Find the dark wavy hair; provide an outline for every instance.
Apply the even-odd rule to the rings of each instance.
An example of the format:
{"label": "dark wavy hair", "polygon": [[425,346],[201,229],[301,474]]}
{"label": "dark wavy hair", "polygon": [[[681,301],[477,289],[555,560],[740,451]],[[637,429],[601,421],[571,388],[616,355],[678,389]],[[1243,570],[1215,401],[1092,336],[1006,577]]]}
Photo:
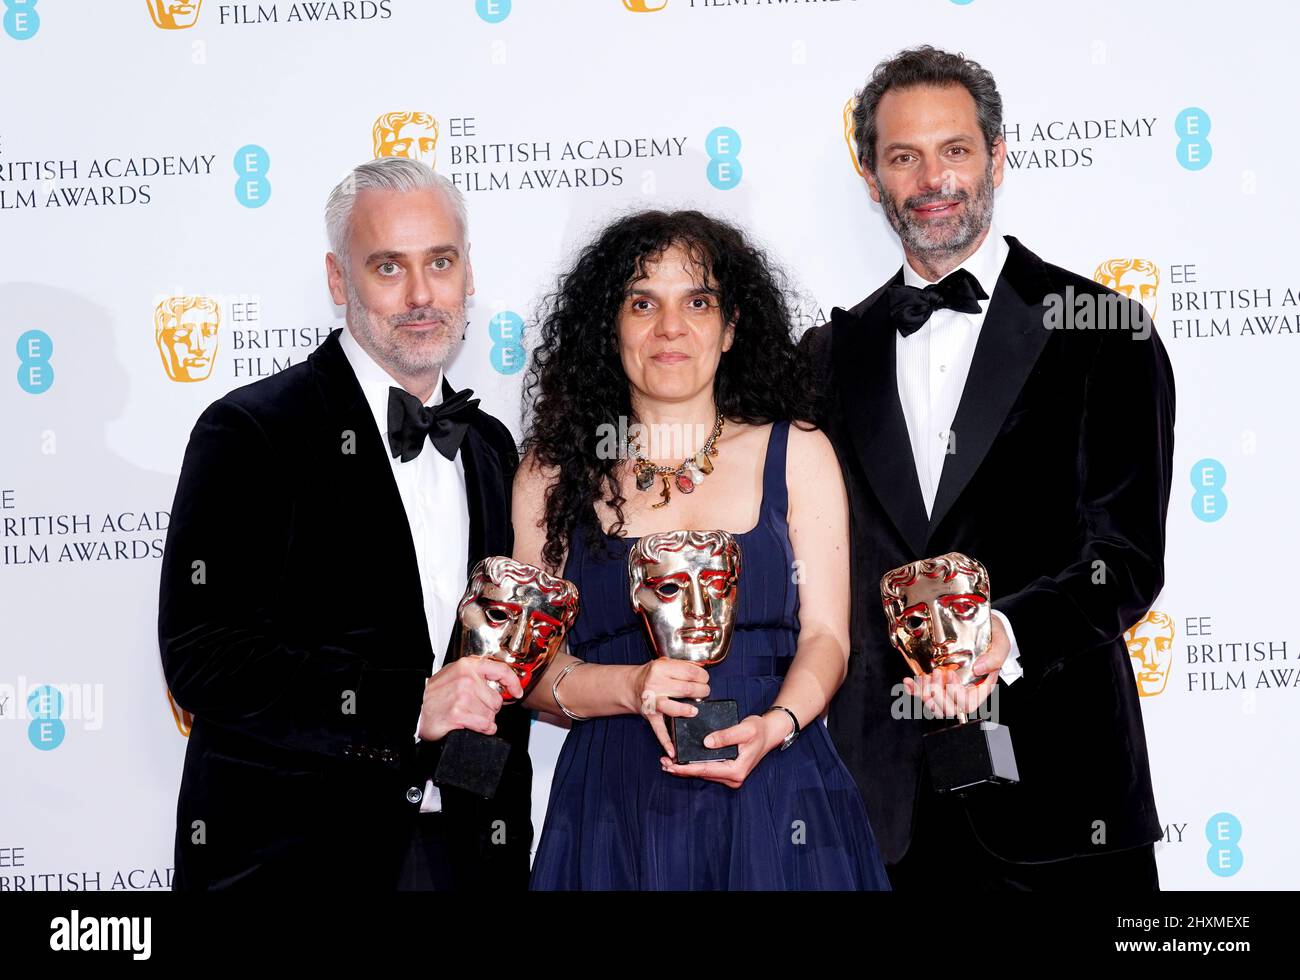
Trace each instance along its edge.
{"label": "dark wavy hair", "polygon": [[963,85],[975,101],[978,120],[988,152],[992,154],[996,139],[1002,136],[1003,104],[993,75],[979,64],[960,53],[951,53],[926,44],[902,51],[877,65],[864,88],[857,93],[853,112],[854,134],[860,162],[865,170],[874,174],[876,170],[877,109],[882,98],[890,90],[927,86]]}
{"label": "dark wavy hair", "polygon": [[634,423],[629,384],[619,356],[617,319],[630,287],[669,247],[678,246],[697,264],[705,281],[715,281],[723,323],[736,321],[733,344],[721,358],[713,386],[717,408],[728,420],[756,425],[785,420],[807,423],[815,417],[808,362],[793,339],[785,276],[734,226],[694,210],[673,211],[645,211],[621,217],[604,229],[559,279],[556,290],[545,298],[538,316],[540,336],[533,351],[523,393],[526,430],[523,447],[542,466],[559,472],[546,492],[544,561],[556,570],[574,531],[602,498],[615,513],[614,537],[624,535],[623,497],[619,484],[620,458],[600,458],[597,452],[604,424],[618,429],[620,416]]}

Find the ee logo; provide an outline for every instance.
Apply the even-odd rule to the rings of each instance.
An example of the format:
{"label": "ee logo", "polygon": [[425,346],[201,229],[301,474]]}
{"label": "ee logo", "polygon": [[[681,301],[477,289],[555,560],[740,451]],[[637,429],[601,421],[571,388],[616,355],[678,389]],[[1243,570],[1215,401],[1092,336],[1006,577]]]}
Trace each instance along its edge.
{"label": "ee logo", "polygon": [[1206,826],[1206,836],[1211,845],[1207,855],[1207,864],[1212,872],[1219,877],[1230,877],[1240,871],[1244,858],[1238,843],[1242,835],[1242,828],[1239,819],[1227,812],[1220,812],[1209,819]]}
{"label": "ee logo", "polygon": [[1175,119],[1175,130],[1180,139],[1176,149],[1176,156],[1181,166],[1188,170],[1194,171],[1202,169],[1209,164],[1212,157],[1212,146],[1206,138],[1211,128],[1210,118],[1204,110],[1196,107],[1190,107],[1181,111]]}
{"label": "ee logo", "polygon": [[476,0],[475,6],[478,16],[487,23],[499,23],[503,21],[511,14],[512,0]]}
{"label": "ee logo", "polygon": [[526,353],[523,346],[524,322],[516,312],[506,310],[494,315],[489,322],[489,336],[493,343],[490,358],[493,367],[499,374],[508,375],[516,373],[523,368],[526,361]]}
{"label": "ee logo", "polygon": [[738,157],[741,147],[741,139],[735,130],[725,126],[716,128],[709,133],[705,140],[705,149],[710,159],[706,171],[709,182],[716,188],[723,190],[732,189],[740,183],[743,173],[743,169]]}
{"label": "ee logo", "polygon": [[15,40],[27,40],[36,35],[40,26],[40,18],[36,8],[37,0],[4,0],[5,12],[3,19],[3,26],[6,33]]}
{"label": "ee logo", "polygon": [[25,391],[31,394],[39,394],[49,390],[54,380],[54,370],[49,362],[52,352],[52,339],[41,330],[30,330],[20,336],[17,345],[17,351],[20,362],[17,378],[19,386]]}
{"label": "ee logo", "polygon": [[235,195],[240,204],[247,208],[257,208],[263,206],[271,196],[271,185],[265,175],[269,168],[269,155],[265,149],[255,144],[249,144],[239,149],[234,155],[234,168],[239,177],[235,186]]}
{"label": "ee logo", "polygon": [[42,685],[30,691],[27,700],[28,710],[33,717],[28,729],[29,740],[34,747],[43,751],[55,749],[63,742],[66,732],[66,727],[60,717],[63,710],[63,697],[60,691],[51,685]]}
{"label": "ee logo", "polygon": [[1226,482],[1226,469],[1220,461],[1212,458],[1205,458],[1194,464],[1191,471],[1191,481],[1196,491],[1192,499],[1192,511],[1197,518],[1206,522],[1214,522],[1222,518],[1226,512],[1228,500],[1221,489]]}

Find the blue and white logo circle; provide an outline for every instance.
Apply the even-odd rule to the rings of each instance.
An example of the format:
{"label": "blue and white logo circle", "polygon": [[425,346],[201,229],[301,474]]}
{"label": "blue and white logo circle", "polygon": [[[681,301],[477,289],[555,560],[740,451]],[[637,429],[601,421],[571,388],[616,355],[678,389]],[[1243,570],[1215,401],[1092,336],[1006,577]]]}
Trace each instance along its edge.
{"label": "blue and white logo circle", "polygon": [[1176,156],[1180,165],[1187,170],[1196,171],[1204,168],[1210,163],[1212,156],[1212,147],[1207,137],[1211,127],[1210,116],[1200,107],[1188,107],[1181,111],[1175,119],[1174,128],[1180,140],[1176,148]]}
{"label": "blue and white logo circle", "polygon": [[511,0],[476,0],[475,6],[478,16],[486,22],[495,24],[504,21],[511,13]]}
{"label": "blue and white logo circle", "polygon": [[4,0],[5,12],[3,16],[3,28],[10,37],[16,40],[26,40],[35,36],[40,27],[40,16],[36,9],[37,0]]}
{"label": "blue and white logo circle", "polygon": [[739,159],[741,140],[739,134],[731,127],[721,126],[710,131],[705,140],[705,149],[710,159],[706,169],[706,177],[714,187],[721,190],[728,190],[738,186],[743,176],[743,168]]}
{"label": "blue and white logo circle", "polygon": [[1190,476],[1195,492],[1191,502],[1193,514],[1200,520],[1206,522],[1216,522],[1225,515],[1229,501],[1222,489],[1226,481],[1226,469],[1223,463],[1213,458],[1205,458],[1196,462],[1192,467]]}
{"label": "blue and white logo circle", "polygon": [[259,208],[267,203],[271,194],[271,185],[266,176],[270,164],[269,155],[263,147],[255,144],[247,144],[235,152],[233,164],[235,171],[239,176],[235,186],[235,195],[240,204],[247,208]]}
{"label": "blue and white logo circle", "polygon": [[49,390],[54,380],[54,371],[50,361],[53,349],[52,341],[48,334],[40,330],[30,330],[23,333],[18,339],[17,348],[19,367],[17,377],[19,386],[29,394],[39,394]]}
{"label": "blue and white logo circle", "polygon": [[522,317],[513,311],[505,310],[494,315],[489,322],[489,336],[493,344],[490,354],[490,360],[493,367],[499,374],[508,375],[516,373],[524,367],[527,358],[523,343],[525,326]]}
{"label": "blue and white logo circle", "polygon": [[27,710],[33,716],[28,728],[28,735],[30,743],[39,750],[46,751],[57,748],[66,737],[66,727],[61,717],[63,710],[63,695],[59,690],[51,685],[42,685],[30,690],[27,699]]}
{"label": "blue and white logo circle", "polygon": [[1206,823],[1206,837],[1211,845],[1207,854],[1207,864],[1212,873],[1220,877],[1231,877],[1240,871],[1244,861],[1244,856],[1238,844],[1242,835],[1241,821],[1234,815],[1228,812],[1215,813]]}

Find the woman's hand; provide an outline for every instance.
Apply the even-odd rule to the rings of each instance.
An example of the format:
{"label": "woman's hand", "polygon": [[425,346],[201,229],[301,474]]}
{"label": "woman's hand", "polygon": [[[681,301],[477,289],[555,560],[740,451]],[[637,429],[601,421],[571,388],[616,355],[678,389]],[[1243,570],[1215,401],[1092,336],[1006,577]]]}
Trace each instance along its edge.
{"label": "woman's hand", "polygon": [[708,673],[704,668],[692,663],[665,658],[655,658],[632,674],[631,706],[646,718],[669,757],[675,756],[671,738],[668,734],[665,717],[694,717],[699,710],[688,703],[672,700],[676,698],[704,699],[709,696]]}
{"label": "woman's hand", "polygon": [[738,759],[732,760],[678,764],[668,757],[661,758],[661,764],[665,772],[675,776],[699,778],[720,783],[737,790],[764,756],[782,742],[793,726],[783,712],[770,712],[764,715],[750,715],[734,726],[709,734],[704,741],[705,748],[717,748],[729,745],[738,746]]}

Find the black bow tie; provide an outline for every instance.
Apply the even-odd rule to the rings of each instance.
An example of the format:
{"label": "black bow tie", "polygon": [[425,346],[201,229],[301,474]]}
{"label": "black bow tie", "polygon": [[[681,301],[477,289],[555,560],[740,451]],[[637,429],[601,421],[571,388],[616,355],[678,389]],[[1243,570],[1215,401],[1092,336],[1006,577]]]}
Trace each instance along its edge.
{"label": "black bow tie", "polygon": [[965,269],[958,269],[937,283],[920,288],[905,284],[891,285],[887,291],[891,317],[901,336],[907,337],[922,327],[936,310],[948,308],[961,312],[978,314],[980,310],[979,301],[988,297],[973,274]]}
{"label": "black bow tie", "polygon": [[480,400],[471,398],[473,392],[468,389],[457,392],[437,405],[427,408],[414,396],[397,387],[390,387],[388,410],[388,439],[392,457],[408,462],[419,456],[427,436],[443,456],[449,460],[453,460],[463,440],[470,419]]}

